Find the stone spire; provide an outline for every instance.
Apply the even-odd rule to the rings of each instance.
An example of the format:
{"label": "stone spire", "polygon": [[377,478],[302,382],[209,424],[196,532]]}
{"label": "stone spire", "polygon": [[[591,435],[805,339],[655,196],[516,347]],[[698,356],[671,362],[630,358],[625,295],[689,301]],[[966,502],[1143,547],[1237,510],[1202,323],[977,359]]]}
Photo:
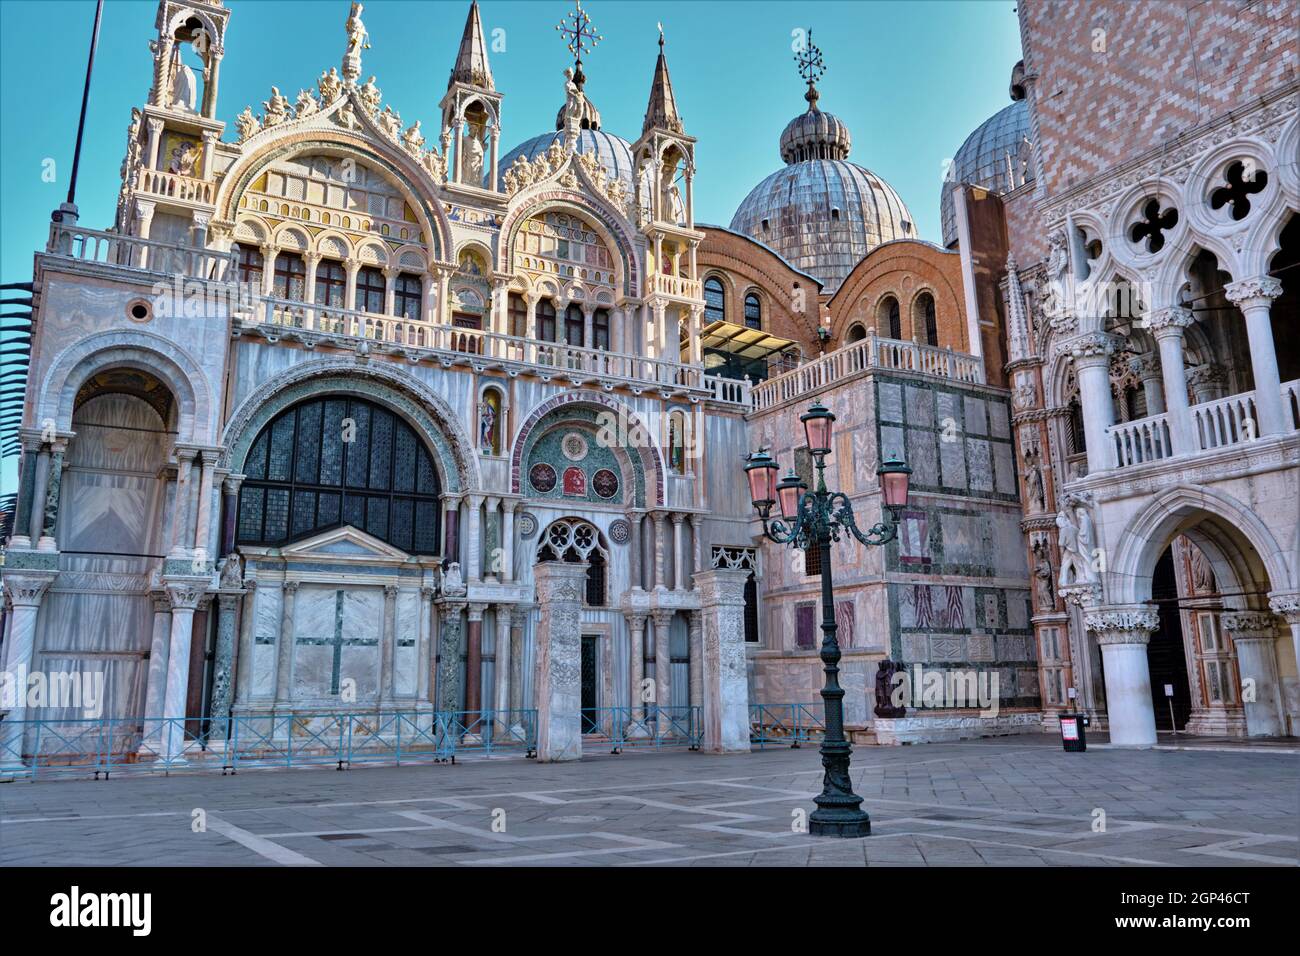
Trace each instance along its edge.
{"label": "stone spire", "polygon": [[1013,253],[1009,251],[1006,264],[1008,275],[1007,295],[1010,356],[1011,361],[1019,361],[1031,356],[1029,321],[1026,313],[1024,296],[1018,273],[1018,266]]}
{"label": "stone spire", "polygon": [[659,51],[648,105],[643,122],[643,133],[656,128],[680,134],[684,133],[683,125],[676,106],[671,81],[664,51],[664,36],[661,24],[659,30]]}
{"label": "stone spire", "polygon": [[494,88],[477,0],[471,4],[455,64],[450,75],[449,86],[460,83],[490,91]]}

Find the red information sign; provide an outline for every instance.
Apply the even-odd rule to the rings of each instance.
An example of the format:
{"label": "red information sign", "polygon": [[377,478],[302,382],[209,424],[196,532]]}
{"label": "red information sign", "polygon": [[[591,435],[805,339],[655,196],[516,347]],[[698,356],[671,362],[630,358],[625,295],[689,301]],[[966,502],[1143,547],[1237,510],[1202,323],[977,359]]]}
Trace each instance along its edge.
{"label": "red information sign", "polygon": [[1073,741],[1079,739],[1079,735],[1077,718],[1062,718],[1060,722],[1062,736],[1063,740]]}

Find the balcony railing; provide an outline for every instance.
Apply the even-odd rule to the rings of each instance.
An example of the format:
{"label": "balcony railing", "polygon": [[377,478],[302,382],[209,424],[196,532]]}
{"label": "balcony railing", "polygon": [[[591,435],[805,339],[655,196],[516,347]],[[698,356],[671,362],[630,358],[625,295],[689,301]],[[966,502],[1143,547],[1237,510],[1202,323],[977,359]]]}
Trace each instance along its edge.
{"label": "balcony railing", "polygon": [[702,283],[698,280],[679,276],[667,275],[660,273],[650,273],[648,277],[647,290],[648,294],[659,294],[686,299],[702,299]]}
{"label": "balcony railing", "polygon": [[811,391],[831,385],[857,373],[872,369],[919,373],[972,384],[983,384],[984,372],[982,360],[978,357],[949,349],[869,335],[863,339],[833,351],[755,386],[753,390],[753,404],[756,409],[771,407],[799,397]]}
{"label": "balcony railing", "polygon": [[136,188],[138,192],[166,199],[173,199],[201,204],[212,204],[216,185],[209,181],[163,171],[142,169],[137,173]]}
{"label": "balcony railing", "polygon": [[1251,391],[1237,394],[1190,407],[1193,431],[1201,450],[1209,450],[1253,440],[1258,434],[1255,400],[1255,393]]}
{"label": "balcony railing", "polygon": [[743,405],[747,408],[752,405],[752,384],[747,381],[717,376],[706,375],[704,379],[705,387],[711,390],[713,399],[717,401]]}
{"label": "balcony railing", "polygon": [[1106,431],[1113,448],[1115,467],[1123,467],[1170,457],[1173,453],[1167,417],[1164,413],[1142,419],[1112,426]]}
{"label": "balcony railing", "polygon": [[272,298],[262,297],[239,323],[245,327],[276,327],[298,336],[343,337],[368,340],[397,350],[451,353],[492,363],[509,363],[537,367],[542,375],[549,371],[580,381],[592,379],[603,382],[629,381],[669,391],[717,389],[705,382],[702,369],[677,362],[506,335],[494,332]]}
{"label": "balcony railing", "polygon": [[[1249,391],[1194,405],[1189,410],[1191,448],[1204,452],[1245,444],[1256,440],[1259,436],[1255,391]],[[1135,421],[1114,425],[1106,431],[1113,450],[1112,468],[1124,468],[1173,457],[1171,430],[1176,426],[1167,412]],[[1281,384],[1286,429],[1300,431],[1300,380]]]}
{"label": "balcony railing", "polygon": [[52,223],[47,253],[75,259],[153,273],[223,281],[234,276],[234,254],[187,247],[105,231]]}

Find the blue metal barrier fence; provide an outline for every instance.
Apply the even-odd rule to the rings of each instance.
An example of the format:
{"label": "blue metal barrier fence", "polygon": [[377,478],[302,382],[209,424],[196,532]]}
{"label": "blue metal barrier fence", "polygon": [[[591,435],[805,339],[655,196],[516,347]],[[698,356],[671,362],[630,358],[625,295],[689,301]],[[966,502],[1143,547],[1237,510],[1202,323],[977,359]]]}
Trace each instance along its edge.
{"label": "blue metal barrier fence", "polygon": [[149,718],[0,720],[0,778],[60,773],[173,772],[184,770],[219,770],[230,773],[244,768],[331,765],[341,769],[357,764],[396,764],[447,762],[468,754],[536,754],[536,710],[474,712],[408,711],[295,713],[291,715],[243,715],[225,718]]}
{"label": "blue metal barrier fence", "polygon": [[822,702],[807,704],[750,704],[751,745],[763,750],[770,746],[800,747],[804,743],[821,739],[825,731],[824,710]]}
{"label": "blue metal barrier fence", "polygon": [[597,743],[607,743],[614,754],[628,748],[664,749],[684,746],[691,750],[699,750],[702,732],[701,708],[697,706],[663,707],[647,704],[644,708],[618,707],[581,709],[581,722],[585,748]]}

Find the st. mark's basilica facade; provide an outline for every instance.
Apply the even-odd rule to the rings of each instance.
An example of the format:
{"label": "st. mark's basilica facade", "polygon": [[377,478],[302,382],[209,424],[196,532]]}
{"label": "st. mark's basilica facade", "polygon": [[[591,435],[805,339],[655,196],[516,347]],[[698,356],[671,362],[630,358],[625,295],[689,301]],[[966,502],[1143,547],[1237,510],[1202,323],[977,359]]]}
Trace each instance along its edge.
{"label": "st. mark's basilica facade", "polygon": [[[5,549],[5,670],[103,675],[103,718],[184,720],[283,717],[286,734],[333,713],[457,714],[467,736],[509,735],[533,721],[542,759],[572,759],[592,737],[672,736],[694,725],[706,750],[746,750],[766,708],[818,700],[821,567],[762,537],[741,469],[759,446],[810,482],[813,466],[797,416],[819,399],[838,415],[827,475],[872,522],[882,513],[877,464],[898,455],[912,468],[910,497],[887,547],[833,546],[845,721],[859,742],[895,743],[1054,729],[1062,711],[1084,712],[1121,744],[1152,745],[1171,684],[1175,726],[1209,734],[1287,736],[1300,720],[1300,354],[1297,350],[1297,20],[1287,0],[1205,2],[1186,37],[1179,4],[1096,3],[1074,18],[1050,0],[1024,0],[1019,12],[1025,59],[1011,70],[1011,103],[966,139],[940,192],[944,244],[921,241],[904,200],[881,178],[851,160],[851,130],[822,106],[815,68],[805,71],[805,105],[779,134],[780,166],[749,193],[725,228],[694,218],[698,144],[676,106],[663,36],[647,52],[648,107],[634,139],[605,130],[582,64],[585,17],[573,19],[573,66],[554,65],[558,114],[538,135],[508,149],[481,11],[471,6],[452,63],[436,124],[406,123],[381,95],[383,37],[370,37],[360,3],[339,12],[342,60],[324,63],[316,85],[239,112],[232,131],[215,116],[230,10],[218,0],[161,0],[148,100],[131,114],[115,223],[99,231],[62,207],[34,267],[30,361],[21,425],[20,483]],[[915,674],[995,675],[996,702],[880,698],[874,680],[882,661]],[[1151,86],[1149,38],[1181,36],[1177,74]],[[77,715],[72,707],[27,708],[20,698],[0,724]],[[167,757],[212,743],[206,730],[162,742]]]}

